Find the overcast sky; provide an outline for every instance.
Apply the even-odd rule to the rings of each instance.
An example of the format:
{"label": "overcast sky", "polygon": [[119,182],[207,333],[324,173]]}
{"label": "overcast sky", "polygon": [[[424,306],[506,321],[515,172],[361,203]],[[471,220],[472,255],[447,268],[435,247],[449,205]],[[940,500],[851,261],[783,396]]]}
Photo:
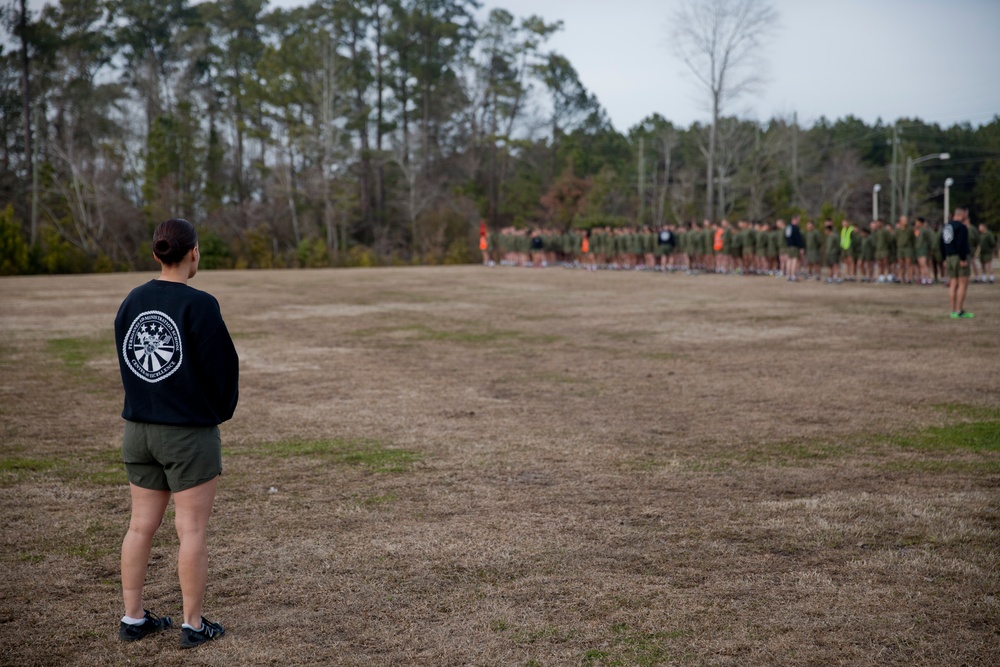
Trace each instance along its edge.
{"label": "overcast sky", "polygon": [[[759,95],[742,98],[729,111],[761,121],[797,111],[800,123],[808,125],[823,115],[832,120],[852,114],[870,123],[879,118],[889,122],[901,117],[917,117],[946,125],[967,121],[978,126],[1000,113],[1000,0],[774,0],[781,22],[767,56],[769,79]],[[666,41],[675,0],[487,0],[481,13],[500,6],[519,17],[537,13],[548,21],[563,20],[565,29],[550,40],[549,47],[566,55],[589,90],[596,94],[619,131],[625,131],[655,111],[681,127],[710,117],[705,95],[684,72],[685,66],[673,56]]]}

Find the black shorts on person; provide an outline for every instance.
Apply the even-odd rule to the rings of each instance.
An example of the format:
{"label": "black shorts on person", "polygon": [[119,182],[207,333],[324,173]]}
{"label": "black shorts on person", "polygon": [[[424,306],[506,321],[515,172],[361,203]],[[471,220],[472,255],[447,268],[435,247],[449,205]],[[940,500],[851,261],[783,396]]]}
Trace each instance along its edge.
{"label": "black shorts on person", "polygon": [[129,481],[139,487],[152,490],[184,491],[214,479],[222,473],[220,432],[217,426],[203,427],[194,427],[141,423],[126,420],[122,449],[122,454]]}

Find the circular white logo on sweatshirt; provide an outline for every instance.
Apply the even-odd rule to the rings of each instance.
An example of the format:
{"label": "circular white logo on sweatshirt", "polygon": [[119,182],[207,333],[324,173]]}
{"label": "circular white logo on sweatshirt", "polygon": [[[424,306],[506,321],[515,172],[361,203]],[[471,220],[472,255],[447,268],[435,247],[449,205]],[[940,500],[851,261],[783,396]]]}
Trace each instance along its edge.
{"label": "circular white logo on sweatshirt", "polygon": [[951,224],[946,224],[943,229],[943,240],[945,244],[951,244],[954,239],[954,232],[953,228]]}
{"label": "circular white logo on sweatshirt", "polygon": [[169,316],[160,311],[147,311],[140,314],[132,323],[125,338],[122,351],[123,357],[134,374],[147,382],[155,383],[169,376],[179,368],[183,359],[181,342],[177,325]]}

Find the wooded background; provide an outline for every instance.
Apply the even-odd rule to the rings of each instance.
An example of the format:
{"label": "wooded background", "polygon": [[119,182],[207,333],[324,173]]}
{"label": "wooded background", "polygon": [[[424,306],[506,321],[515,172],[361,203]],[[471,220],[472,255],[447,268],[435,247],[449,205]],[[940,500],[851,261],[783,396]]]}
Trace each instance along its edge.
{"label": "wooded background", "polygon": [[[153,269],[148,242],[158,221],[183,216],[198,225],[204,267],[267,267],[462,262],[474,260],[479,220],[492,227],[664,224],[700,220],[706,209],[706,161],[710,123],[678,127],[655,112],[623,134],[612,126],[598,99],[582,85],[572,63],[546,45],[561,23],[494,10],[480,21],[475,0],[321,0],[293,9],[269,9],[264,0],[223,0],[193,4],[185,0],[63,0],[32,14],[20,0],[2,6],[0,75],[0,274]],[[793,115],[763,122],[724,115],[718,121],[713,161],[715,209],[719,217],[765,219],[794,214],[868,222],[873,185],[881,183],[881,216],[905,211],[941,221],[945,177],[954,178],[949,201],[972,206],[973,220],[1000,229],[1000,115],[987,124],[943,127],[913,118],[870,124],[853,117],[819,120],[804,128]],[[903,203],[906,158],[948,151],[951,160],[927,162],[911,169],[910,202]],[[650,49],[670,67],[666,49]]]}

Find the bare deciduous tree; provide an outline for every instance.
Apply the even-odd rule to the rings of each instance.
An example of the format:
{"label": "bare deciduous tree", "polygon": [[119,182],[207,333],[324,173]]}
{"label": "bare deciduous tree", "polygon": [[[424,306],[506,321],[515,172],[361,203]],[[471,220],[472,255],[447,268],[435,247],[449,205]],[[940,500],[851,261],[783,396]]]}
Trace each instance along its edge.
{"label": "bare deciduous tree", "polygon": [[735,117],[720,119],[718,126],[718,143],[714,162],[716,169],[717,213],[724,218],[731,215],[735,207],[735,192],[737,184],[734,178],[739,166],[749,159],[755,140],[755,127],[752,123],[741,122]]}
{"label": "bare deciduous tree", "polygon": [[662,175],[657,175],[658,165],[654,162],[654,200],[653,219],[654,225],[658,228],[666,224],[666,208],[667,194],[671,178],[672,158],[673,151],[679,144],[678,132],[671,128],[666,128],[661,130],[655,138],[656,147],[659,152],[663,167]]}
{"label": "bare deciduous tree", "polygon": [[780,164],[785,151],[784,138],[780,132],[772,131],[757,126],[755,136],[755,145],[748,158],[740,167],[740,179],[746,195],[746,215],[750,220],[759,221],[774,215],[774,204],[768,202],[768,195],[778,186],[781,177]]}
{"label": "bare deciduous tree", "polygon": [[777,26],[778,14],[769,0],[687,0],[675,11],[669,33],[670,45],[674,52],[686,65],[697,82],[710,93],[712,118],[707,155],[706,176],[706,216],[714,219],[716,211],[714,204],[714,177],[718,121],[727,104],[745,93],[752,92],[762,83],[763,43]]}

